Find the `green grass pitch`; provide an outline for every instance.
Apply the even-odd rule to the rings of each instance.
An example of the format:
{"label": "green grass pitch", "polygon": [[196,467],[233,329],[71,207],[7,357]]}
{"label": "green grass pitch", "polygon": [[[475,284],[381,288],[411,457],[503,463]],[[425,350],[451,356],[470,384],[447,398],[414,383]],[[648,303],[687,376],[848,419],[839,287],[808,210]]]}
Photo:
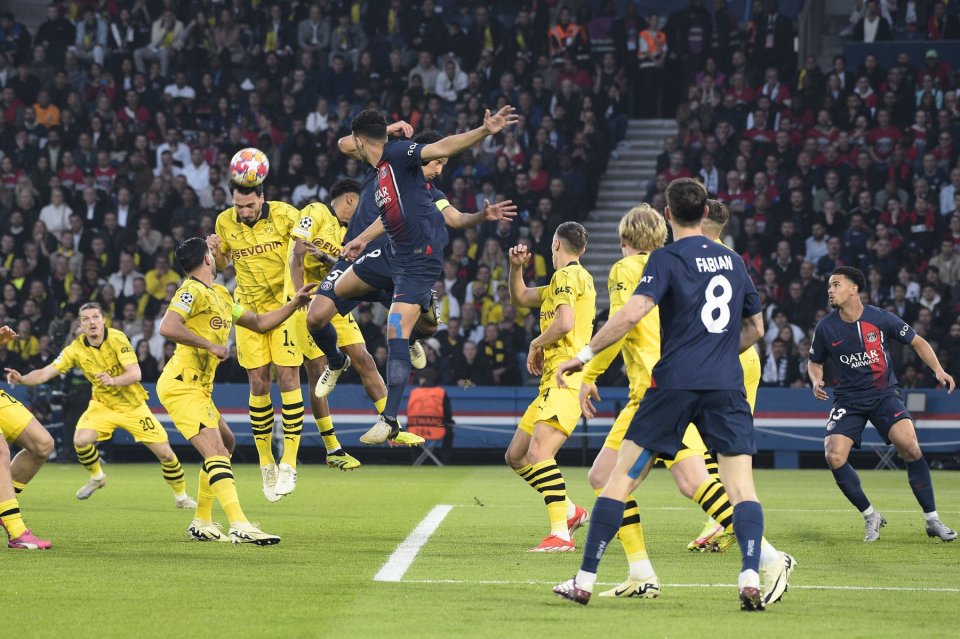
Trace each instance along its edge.
{"label": "green grass pitch", "polygon": [[[279,547],[261,547],[191,542],[183,535],[193,513],[177,510],[157,464],[107,465],[109,484],[84,503],[73,496],[86,477],[82,467],[51,464],[44,468],[21,499],[27,523],[56,545],[48,552],[2,551],[2,635],[9,637],[582,637],[677,637],[856,637],[953,636],[960,612],[960,543],[944,544],[927,538],[904,472],[863,472],[865,490],[889,522],[877,544],[862,544],[862,520],[838,492],[828,471],[758,471],[757,485],[765,507],[768,538],[779,548],[791,552],[800,563],[784,600],[758,615],[738,611],[735,584],[740,554],[702,555],[685,551],[686,542],[699,531],[704,518],[696,506],[679,496],[667,472],[658,468],[638,492],[648,545],[664,589],[659,600],[595,600],[585,608],[555,598],[549,586],[575,574],[586,529],[575,534],[579,552],[555,555],[526,554],[548,530],[545,511],[536,494],[505,467],[416,468],[380,465],[345,474],[314,465],[301,465],[297,492],[272,505],[260,493],[258,468],[248,465],[237,467],[241,501],[250,519],[284,538]],[[454,506],[397,584],[372,579],[394,551],[437,504]],[[960,526],[960,473],[935,472],[940,516],[951,526]],[[626,572],[624,554],[615,541],[601,567],[600,582],[617,583]],[[589,508],[594,500],[582,468],[564,470],[572,497]],[[187,466],[189,491],[196,492],[196,464]]]}

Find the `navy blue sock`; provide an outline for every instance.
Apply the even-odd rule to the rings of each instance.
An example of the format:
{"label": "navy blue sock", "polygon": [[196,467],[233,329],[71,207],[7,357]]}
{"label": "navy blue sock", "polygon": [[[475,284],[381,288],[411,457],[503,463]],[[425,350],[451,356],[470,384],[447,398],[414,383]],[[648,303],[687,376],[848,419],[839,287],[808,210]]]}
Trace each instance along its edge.
{"label": "navy blue sock", "polygon": [[601,559],[606,548],[616,535],[622,521],[625,506],[624,502],[605,497],[599,495],[590,514],[589,525],[581,567],[583,571],[596,574]]}
{"label": "navy blue sock", "polygon": [[856,508],[861,513],[869,508],[871,504],[862,489],[860,478],[848,461],[843,466],[831,470],[836,482],[841,491]]}
{"label": "navy blue sock", "polygon": [[744,501],[734,506],[733,521],[733,527],[742,555],[742,564],[741,571],[748,570],[759,572],[761,548],[761,540],[763,536],[764,519],[761,503],[753,501]]}
{"label": "navy blue sock", "polygon": [[323,352],[327,357],[329,365],[331,369],[338,369],[342,368],[345,362],[345,357],[339,349],[337,345],[338,336],[336,330],[329,321],[326,325],[318,329],[310,328],[310,333],[316,344]]}
{"label": "navy blue sock", "polygon": [[909,483],[918,502],[925,513],[936,511],[932,480],[928,464],[923,456],[919,459],[912,462],[906,462]]}
{"label": "navy blue sock", "polygon": [[388,339],[388,359],[386,368],[387,378],[387,399],[383,415],[390,417],[397,417],[402,399],[403,392],[407,383],[411,369],[408,340],[403,338]]}

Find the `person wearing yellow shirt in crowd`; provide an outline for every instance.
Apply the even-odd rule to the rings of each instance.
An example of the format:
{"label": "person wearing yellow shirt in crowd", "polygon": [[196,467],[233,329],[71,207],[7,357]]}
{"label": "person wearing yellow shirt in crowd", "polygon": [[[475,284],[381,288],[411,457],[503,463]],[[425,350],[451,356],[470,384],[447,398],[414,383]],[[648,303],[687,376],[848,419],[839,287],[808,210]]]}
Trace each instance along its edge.
{"label": "person wearing yellow shirt in crowd", "polygon": [[[280,543],[280,537],[266,533],[249,522],[240,506],[230,459],[236,440],[212,401],[213,381],[219,363],[228,357],[227,340],[234,324],[256,334],[268,334],[289,319],[294,312],[309,301],[313,285],[307,285],[296,292],[292,300],[270,312],[255,314],[232,300],[228,290],[213,281],[216,274],[216,259],[211,247],[200,238],[190,238],[177,249],[178,266],[187,276],[178,290],[161,322],[159,330],[161,336],[177,344],[175,352],[165,366],[156,386],[158,397],[177,429],[203,457],[195,515],[187,534],[197,541],[226,541],[270,545]],[[214,497],[220,503],[230,523],[228,537],[211,521]]]}
{"label": "person wearing yellow shirt in crowd", "polygon": [[17,325],[17,337],[8,343],[8,350],[12,353],[16,354],[21,360],[25,362],[35,356],[39,353],[39,343],[37,337],[32,334],[33,327],[30,321],[26,319],[21,319]]}
{"label": "person wearing yellow shirt in crowd", "polygon": [[[7,442],[11,434],[25,424],[32,424],[37,422],[26,408],[4,391],[0,390],[0,431],[5,436],[0,438],[0,523],[8,537],[8,548],[31,550],[52,548],[51,542],[34,536],[24,523],[16,494],[19,490],[14,480],[9,448]],[[5,345],[16,338],[16,333],[9,326],[0,326],[0,346]],[[52,438],[50,438],[50,448],[52,451]],[[37,424],[41,431],[46,432]]]}
{"label": "person wearing yellow shirt in crowd", "polygon": [[145,274],[145,279],[147,292],[156,299],[161,300],[165,298],[168,285],[172,283],[178,285],[180,281],[179,275],[170,268],[170,263],[167,256],[161,254],[156,257],[154,261],[154,267]]}
{"label": "person wearing yellow shirt in crowd", "polygon": [[183,468],[169,444],[166,433],[146,404],[147,392],[140,384],[141,372],[136,355],[126,335],[118,330],[106,327],[102,308],[96,302],[88,302],[80,307],[79,317],[81,334],[67,346],[53,362],[43,368],[24,374],[8,369],[8,383],[30,386],[43,384],[78,367],[93,387],[93,395],[87,409],[81,416],[77,425],[73,441],[78,460],[89,470],[90,478],[77,493],[77,499],[84,500],[106,485],[106,476],[101,467],[97,442],[109,440],[118,427],[131,434],[138,443],[143,443],[160,460],[163,477],[174,492],[176,508],[196,508],[196,503],[186,494]]}
{"label": "person wearing yellow shirt in crowd", "polygon": [[[585,227],[575,222],[564,222],[558,226],[551,245],[555,273],[547,286],[533,288],[527,286],[522,274],[531,256],[522,243],[509,250],[511,299],[517,307],[540,308],[540,335],[531,342],[527,362],[529,374],[542,376],[539,393],[524,414],[505,455],[505,461],[520,477],[541,494],[549,515],[552,532],[530,552],[570,552],[576,548],[570,535],[587,520],[587,511],[568,499],[564,480],[554,457],[577,426],[581,412],[576,390],[558,388],[555,378],[558,365],[588,343],[592,334],[596,296],[592,278],[579,261],[586,248],[588,236]],[[580,380],[577,374],[574,387],[578,389]]]}

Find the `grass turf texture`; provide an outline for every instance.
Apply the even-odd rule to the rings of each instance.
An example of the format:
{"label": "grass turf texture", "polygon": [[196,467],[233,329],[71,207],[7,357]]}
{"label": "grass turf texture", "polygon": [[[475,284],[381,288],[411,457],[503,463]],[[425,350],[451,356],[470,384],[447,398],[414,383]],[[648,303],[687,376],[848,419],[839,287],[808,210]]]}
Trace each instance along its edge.
{"label": "grass turf texture", "polygon": [[[193,513],[176,509],[156,464],[107,465],[108,486],[83,503],[73,496],[87,476],[79,466],[47,465],[25,492],[21,502],[28,525],[54,541],[54,549],[43,553],[1,549],[0,576],[3,580],[2,634],[11,637],[163,637],[215,635],[245,637],[315,636],[476,637],[616,636],[628,629],[646,637],[677,636],[730,637],[762,632],[769,636],[909,636],[921,628],[926,636],[953,635],[960,603],[960,543],[944,544],[927,538],[904,472],[862,472],[865,489],[890,522],[875,545],[862,544],[862,520],[837,490],[828,471],[760,471],[756,482],[766,509],[767,535],[778,548],[791,552],[801,564],[783,601],[760,615],[739,612],[735,587],[680,587],[672,584],[734,584],[740,564],[736,548],[720,556],[691,553],[684,548],[705,521],[698,507],[679,496],[667,472],[658,468],[637,493],[652,559],[664,587],[659,600],[594,600],[585,608],[558,599],[549,586],[575,574],[587,529],[576,533],[577,553],[527,554],[549,529],[539,497],[505,467],[412,468],[379,466],[345,474],[314,465],[301,465],[297,492],[273,505],[263,500],[257,466],[236,467],[242,503],[250,519],[284,538],[279,546],[268,548],[188,541],[184,533]],[[456,505],[424,547],[399,584],[372,581],[389,556],[436,504]],[[960,473],[935,472],[940,514],[949,525],[960,526]],[[615,541],[601,566],[600,582],[617,583],[626,573],[625,558]],[[573,499],[589,508],[594,500],[582,468],[564,470]],[[817,589],[821,587],[952,589],[947,591]],[[188,492],[196,492],[196,464],[188,466]],[[215,519],[227,524],[216,506]]]}

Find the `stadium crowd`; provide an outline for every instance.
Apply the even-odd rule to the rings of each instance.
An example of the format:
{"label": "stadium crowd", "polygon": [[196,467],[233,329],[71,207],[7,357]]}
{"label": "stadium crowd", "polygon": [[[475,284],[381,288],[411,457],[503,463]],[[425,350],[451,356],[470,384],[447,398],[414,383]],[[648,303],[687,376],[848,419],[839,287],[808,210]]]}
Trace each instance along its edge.
{"label": "stadium crowd", "polygon": [[[839,56],[827,70],[810,58],[797,65],[793,22],[778,13],[776,2],[754,2],[751,21],[740,24],[719,0],[712,15],[699,0],[668,16],[641,15],[633,2],[618,16],[612,2],[481,2],[372,0],[264,3],[160,0],[76,0],[48,5],[47,18],[33,34],[9,12],[0,16],[0,323],[15,327],[21,338],[0,351],[0,365],[30,369],[49,364],[73,332],[79,304],[96,299],[108,310],[110,324],[131,336],[146,381],[154,381],[173,349],[156,328],[180,277],[171,255],[181,240],[212,233],[216,215],[231,205],[227,166],[235,150],[256,145],[272,160],[265,196],[301,207],[326,197],[337,178],[359,176],[363,168],[338,152],[336,142],[359,110],[373,106],[421,131],[461,132],[479,124],[485,109],[514,104],[522,118],[518,126],[451,160],[437,184],[457,209],[477,211],[485,200],[513,199],[519,209],[518,221],[469,230],[453,238],[439,286],[443,325],[425,344],[430,368],[447,384],[520,384],[528,380],[520,361],[538,328],[534,316],[509,304],[506,249],[525,241],[535,253],[527,279],[545,284],[552,271],[550,247],[553,230],[561,221],[586,219],[606,165],[624,143],[629,116],[677,116],[680,135],[667,139],[646,198],[662,211],[662,192],[670,178],[697,174],[732,211],[729,242],[743,255],[761,291],[770,324],[763,348],[765,385],[802,385],[811,328],[825,311],[824,276],[838,264],[859,265],[869,274],[869,301],[893,309],[936,345],[949,373],[960,367],[960,211],[958,76],[933,47],[921,62],[902,54],[896,66],[883,70],[872,55],[854,70]],[[357,320],[381,369],[387,357],[380,307],[360,307]],[[930,386],[907,354],[901,354],[902,386]],[[247,381],[233,353],[218,370],[217,381]],[[952,26],[928,32],[932,39],[955,37]],[[613,366],[604,383],[626,383]],[[231,290],[235,280],[229,266],[220,278]],[[870,0],[863,10],[869,20],[879,5]],[[931,25],[940,9],[930,2]]]}

